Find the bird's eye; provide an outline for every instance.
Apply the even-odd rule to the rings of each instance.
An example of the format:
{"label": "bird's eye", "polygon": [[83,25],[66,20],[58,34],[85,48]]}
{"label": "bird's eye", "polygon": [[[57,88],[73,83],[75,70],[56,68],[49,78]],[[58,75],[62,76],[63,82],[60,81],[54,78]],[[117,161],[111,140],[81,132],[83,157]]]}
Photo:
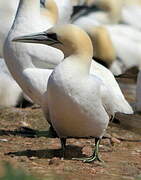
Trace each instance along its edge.
{"label": "bird's eye", "polygon": [[56,41],[58,41],[56,33],[49,33],[48,32],[47,37]]}

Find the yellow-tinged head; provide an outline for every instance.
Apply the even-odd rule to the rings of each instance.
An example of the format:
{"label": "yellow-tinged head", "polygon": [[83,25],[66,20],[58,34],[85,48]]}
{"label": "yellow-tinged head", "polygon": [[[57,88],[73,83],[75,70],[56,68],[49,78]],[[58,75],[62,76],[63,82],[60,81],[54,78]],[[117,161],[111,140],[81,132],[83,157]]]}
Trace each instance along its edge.
{"label": "yellow-tinged head", "polygon": [[111,40],[108,32],[106,28],[102,26],[98,26],[96,27],[92,27],[87,30],[89,31],[87,31],[92,41],[93,46],[94,50],[93,49],[94,57],[97,57],[95,58],[99,59],[106,63],[106,64],[109,68],[113,62],[116,58],[116,53]]}
{"label": "yellow-tinged head", "polygon": [[50,19],[53,24],[56,24],[58,20],[59,16],[58,8],[54,0],[45,0],[45,4],[43,5],[46,7],[42,8],[41,9],[41,13],[44,17],[45,16]]}
{"label": "yellow-tinged head", "polygon": [[121,19],[121,15],[122,5],[123,5],[122,0],[95,0],[94,3],[95,4],[104,10],[109,14],[109,17],[111,21],[111,23],[116,23]]}
{"label": "yellow-tinged head", "polygon": [[65,56],[69,56],[73,55],[81,57],[81,59],[91,59],[93,55],[93,48],[92,43],[87,33],[78,27],[74,25],[70,24],[65,24],[67,25],[58,25],[46,31],[39,33],[26,36],[18,37],[13,40],[14,41],[30,43],[36,43],[45,44],[59,49],[62,50],[65,55]]}

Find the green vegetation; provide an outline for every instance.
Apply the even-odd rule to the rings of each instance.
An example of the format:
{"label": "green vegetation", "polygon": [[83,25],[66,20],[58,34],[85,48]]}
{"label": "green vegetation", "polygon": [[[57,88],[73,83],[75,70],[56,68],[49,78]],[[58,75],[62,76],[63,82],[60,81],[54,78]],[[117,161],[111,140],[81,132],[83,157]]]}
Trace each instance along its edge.
{"label": "green vegetation", "polygon": [[4,167],[5,165],[5,175],[4,176],[0,178],[0,180],[40,180],[30,175],[28,175],[23,171],[20,169],[14,169],[9,163],[5,163]]}

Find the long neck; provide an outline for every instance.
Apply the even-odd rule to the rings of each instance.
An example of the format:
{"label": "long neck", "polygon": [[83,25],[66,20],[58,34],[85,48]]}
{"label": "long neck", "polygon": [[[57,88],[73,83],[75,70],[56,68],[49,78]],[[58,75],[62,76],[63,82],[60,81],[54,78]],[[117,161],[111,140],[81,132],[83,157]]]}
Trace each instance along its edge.
{"label": "long neck", "polygon": [[[89,74],[91,64],[93,55],[93,49],[92,44],[90,40],[91,39],[87,39],[87,41],[83,41],[82,40],[83,44],[78,41],[74,46],[72,45],[71,47],[71,45],[67,48],[66,48],[67,49],[62,51],[64,52],[66,59],[65,57],[64,63],[65,61],[67,65],[68,63],[72,64],[72,68],[77,71],[79,72],[77,73],[85,74]],[[66,47],[67,47],[68,43],[67,42]]]}
{"label": "long neck", "polygon": [[109,16],[111,20],[112,23],[118,23],[120,21],[121,17],[121,11],[122,7],[121,6],[121,2],[119,0],[117,1],[113,1],[109,7]]}
{"label": "long neck", "polygon": [[35,16],[35,13],[37,17],[38,16],[40,15],[40,1],[38,0],[20,0],[19,6],[17,12],[15,20],[18,21],[19,18],[21,21],[21,17],[26,18],[28,18],[28,21],[32,21],[31,22],[35,20],[35,19],[32,18]]}
{"label": "long neck", "polygon": [[[38,17],[40,17],[40,1],[38,0],[20,0],[20,1],[16,15],[13,25],[6,40],[4,48],[4,54],[6,63],[12,75],[24,91],[32,100],[36,102],[40,102],[41,101],[39,97],[40,97],[41,93],[40,94],[40,89],[36,88],[36,82],[32,85],[32,77],[28,74],[24,74],[25,70],[29,68],[34,68],[34,66],[32,62],[32,58],[30,54],[30,52],[32,53],[33,48],[32,50],[33,45],[20,43],[12,42],[12,39],[18,36],[19,36],[39,31],[37,27],[38,23]],[[37,92],[35,93],[37,94],[33,95],[29,92]],[[34,84],[35,84],[35,87],[33,87]]]}
{"label": "long neck", "polygon": [[[35,32],[36,31],[38,31],[38,28],[35,27],[39,24],[37,23],[40,19],[40,0],[20,0],[19,4],[15,18],[14,22],[11,29],[9,33],[9,42],[12,48],[13,53],[13,57],[15,54],[14,62],[18,64],[16,65],[19,65],[19,69],[24,69],[28,67],[33,67],[31,60],[27,54],[27,49],[31,50],[30,49],[29,47],[35,46],[35,45],[24,44],[20,43],[16,43],[12,42],[12,39],[18,36],[19,36]],[[23,58],[19,57],[22,56],[23,56]],[[15,60],[16,58],[17,60],[17,61]],[[23,59],[24,57],[24,61]]]}
{"label": "long neck", "polygon": [[[8,42],[5,43],[9,44],[11,52],[11,59],[7,64],[15,64],[15,67],[22,71],[24,69],[29,67],[33,67],[33,65],[30,58],[28,57],[27,52],[29,45],[20,43],[16,43],[12,42],[12,39],[18,36],[24,35],[26,34],[33,33],[36,26],[36,16],[38,21],[38,17],[40,17],[40,1],[38,0],[20,0],[16,15],[11,29],[8,36]],[[23,55],[23,59],[22,57]],[[13,56],[13,60],[12,58]]]}
{"label": "long neck", "polygon": [[108,13],[108,15],[112,23],[116,23],[120,20],[121,16],[122,2],[121,0],[96,0],[96,4]]}
{"label": "long neck", "polygon": [[45,0],[45,9],[44,9],[40,12],[51,20],[50,21],[54,24],[58,23],[57,22],[59,17],[57,16],[59,16],[58,12],[58,8],[54,0]]}
{"label": "long neck", "polygon": [[116,58],[116,55],[115,50],[113,46],[112,42],[109,36],[107,29],[103,28],[105,27],[100,26],[98,27],[94,27],[87,30],[88,33],[92,41],[94,50],[94,57],[104,61],[108,66],[109,68],[113,62]]}

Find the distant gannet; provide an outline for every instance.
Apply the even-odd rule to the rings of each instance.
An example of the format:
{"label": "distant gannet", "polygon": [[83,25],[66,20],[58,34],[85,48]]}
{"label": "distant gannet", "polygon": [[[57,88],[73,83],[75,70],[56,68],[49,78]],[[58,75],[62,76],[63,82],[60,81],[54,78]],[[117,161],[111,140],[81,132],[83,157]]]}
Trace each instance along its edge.
{"label": "distant gannet", "polygon": [[93,45],[94,51],[93,50],[94,55],[94,59],[96,60],[105,66],[109,68],[110,68],[112,64],[116,59],[116,52],[113,46],[113,44],[111,40],[110,36],[108,32],[104,26],[92,26],[85,28],[86,31],[90,37]]}
{"label": "distant gannet", "polygon": [[[96,0],[92,3],[100,10],[91,9],[90,11],[88,8],[88,12],[85,13],[84,16],[80,16],[77,20],[76,18],[74,22],[73,20],[73,23],[78,25],[85,24],[87,26],[89,26],[89,22],[90,20],[96,22],[98,22],[100,24],[115,24],[119,22],[121,18],[121,10],[122,4],[121,0]],[[93,25],[93,24],[94,23],[90,24]]]}
{"label": "distant gannet", "polygon": [[[141,26],[139,22],[141,17],[141,10],[140,12],[141,5],[141,1],[139,0],[96,0],[88,2],[89,5],[93,4],[104,10],[106,10],[108,13],[104,15],[104,11],[103,13],[91,13],[89,16],[89,18],[94,18],[98,20],[103,24],[105,24],[105,22],[109,24],[110,22],[112,23],[116,23],[121,22],[127,24],[128,24],[139,29],[141,29]],[[95,17],[94,14],[97,14]]]}
{"label": "distant gannet", "polygon": [[123,2],[123,6],[121,15],[121,19],[123,23],[128,24],[133,27],[137,28],[141,30],[141,26],[139,22],[141,17],[141,10],[140,12],[141,6],[141,1],[137,1],[135,0],[130,2],[129,0],[127,1],[124,0]]}
{"label": "distant gannet", "polygon": [[[127,25],[108,25],[104,27],[107,29],[107,30],[111,39],[113,46],[116,52],[116,54],[118,58],[113,64],[110,69],[116,75],[118,75],[124,73],[126,70],[135,66],[139,68],[140,70],[141,66],[141,45],[140,47],[141,39],[141,32],[136,29]],[[121,72],[117,70],[118,68],[118,66],[121,71]]]}
{"label": "distant gannet", "polygon": [[[130,106],[124,98],[118,85],[114,77],[110,71],[94,61],[92,61],[93,53],[93,49],[91,41],[87,34],[82,30],[76,26],[68,24],[70,25],[64,25],[56,26],[46,31],[32,35],[16,37],[14,40],[15,41],[30,43],[38,43],[52,46],[57,48],[63,51],[66,57],[54,70],[51,75],[48,82],[47,91],[44,95],[44,105],[42,107],[46,115],[49,122],[53,127],[61,140],[62,147],[65,148],[65,142],[67,137],[95,137],[96,141],[96,147],[92,156],[89,158],[84,159],[84,162],[90,162],[96,160],[100,160],[98,154],[99,144],[102,137],[107,127],[110,118],[114,116],[115,112],[122,111],[126,111],[126,113],[132,114],[133,112]],[[85,46],[81,46],[81,44],[85,44]]]}
{"label": "distant gannet", "polygon": [[73,6],[71,0],[61,0],[61,2],[60,4],[60,0],[55,0],[56,4],[58,8],[59,16],[58,22],[61,23],[69,23],[70,21],[71,16],[73,11]]}
{"label": "distant gannet", "polygon": [[124,25],[119,24],[115,25],[103,25],[95,26],[91,25],[87,26],[79,26],[81,27],[88,33],[93,43],[94,51],[94,56],[104,64],[112,71],[114,75],[119,75],[123,73],[127,70],[135,66],[139,69],[141,69],[141,45],[140,47],[141,39],[141,32],[138,30],[134,28],[127,25]]}
{"label": "distant gannet", "polygon": [[8,69],[3,59],[0,59],[0,106],[5,107],[15,106],[18,105],[19,102],[22,98],[23,94],[21,89],[14,79],[12,77],[8,70]]}
{"label": "distant gannet", "polygon": [[[57,21],[57,23],[62,24],[60,23],[64,24],[62,23],[68,23],[70,21],[71,15],[73,11],[73,5],[71,1],[72,0],[61,0],[61,2],[60,4],[60,0],[54,0],[55,4],[56,3],[58,10],[58,16],[59,14]],[[49,1],[50,0],[48,0],[41,0],[41,3],[44,5],[42,6],[46,8],[47,4]],[[44,8],[43,10],[45,10]]]}

